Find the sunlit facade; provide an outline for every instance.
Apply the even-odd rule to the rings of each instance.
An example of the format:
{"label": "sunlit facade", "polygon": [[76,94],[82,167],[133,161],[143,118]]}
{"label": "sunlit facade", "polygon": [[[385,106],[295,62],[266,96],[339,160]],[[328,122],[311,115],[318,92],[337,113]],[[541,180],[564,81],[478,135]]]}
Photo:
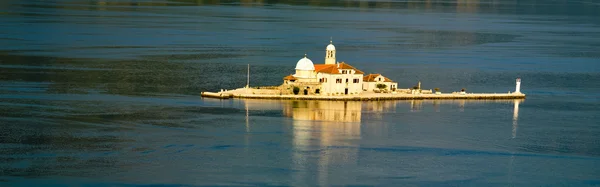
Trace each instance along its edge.
{"label": "sunlit facade", "polygon": [[[283,78],[284,82],[283,86],[288,90],[293,91],[293,87],[297,87],[300,95],[310,95],[314,94],[323,95],[358,95],[364,91],[368,91],[363,83],[365,78],[364,76],[364,72],[344,62],[336,62],[336,49],[330,40],[330,44],[326,47],[325,64],[314,64],[306,55],[296,63],[295,74],[290,75]],[[390,79],[386,78],[380,82],[373,82],[373,84],[381,83],[386,85],[386,89],[394,91],[398,84],[392,81]],[[368,87],[370,84],[366,84]]]}

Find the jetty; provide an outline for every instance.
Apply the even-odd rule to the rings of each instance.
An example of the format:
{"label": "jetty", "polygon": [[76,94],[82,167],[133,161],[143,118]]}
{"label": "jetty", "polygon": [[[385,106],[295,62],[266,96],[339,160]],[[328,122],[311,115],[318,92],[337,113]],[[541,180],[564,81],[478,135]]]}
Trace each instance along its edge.
{"label": "jetty", "polygon": [[478,100],[518,99],[523,99],[527,96],[521,92],[505,93],[475,93],[455,92],[451,93],[415,92],[408,92],[400,90],[397,92],[383,93],[365,92],[354,95],[304,95],[267,93],[267,89],[245,88],[240,88],[233,90],[226,90],[218,92],[202,92],[200,96],[207,98],[229,99],[236,98],[282,100],[323,100],[346,101],[368,101],[391,100],[455,100],[459,99]]}

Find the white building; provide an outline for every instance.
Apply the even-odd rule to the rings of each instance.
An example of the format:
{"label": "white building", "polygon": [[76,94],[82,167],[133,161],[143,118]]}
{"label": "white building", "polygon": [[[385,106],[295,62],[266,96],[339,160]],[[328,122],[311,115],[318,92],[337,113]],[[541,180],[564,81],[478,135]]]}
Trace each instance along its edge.
{"label": "white building", "polygon": [[[330,44],[326,47],[325,64],[315,64],[308,58],[306,56],[298,61],[295,68],[296,72],[295,74],[284,77],[284,86],[291,90],[295,87],[299,88],[299,94],[304,95],[312,94],[331,95],[353,95],[360,94],[365,88],[363,82],[365,73],[344,62],[336,62],[336,49],[330,40]],[[388,85],[388,89],[396,88],[397,84],[386,78],[383,82]]]}
{"label": "white building", "polygon": [[370,74],[363,77],[363,90],[365,91],[369,91],[378,90],[377,85],[381,84],[385,85],[385,89],[390,90],[396,90],[397,88],[397,83],[390,79],[380,74]]}

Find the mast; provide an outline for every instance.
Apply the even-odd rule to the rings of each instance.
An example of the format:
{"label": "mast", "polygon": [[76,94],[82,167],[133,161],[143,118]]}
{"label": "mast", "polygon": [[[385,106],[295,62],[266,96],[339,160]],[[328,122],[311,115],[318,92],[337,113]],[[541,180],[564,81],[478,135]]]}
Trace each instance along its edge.
{"label": "mast", "polygon": [[249,65],[248,63],[247,72],[247,83],[246,87],[249,88]]}

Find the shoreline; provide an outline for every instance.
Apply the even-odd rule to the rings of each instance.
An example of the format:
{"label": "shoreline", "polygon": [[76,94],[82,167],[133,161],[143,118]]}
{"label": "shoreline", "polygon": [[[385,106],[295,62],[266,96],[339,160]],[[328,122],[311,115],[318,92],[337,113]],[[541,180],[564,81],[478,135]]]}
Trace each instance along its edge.
{"label": "shoreline", "polygon": [[463,99],[476,100],[490,100],[513,99],[523,99],[527,96],[522,93],[474,93],[458,94],[454,93],[438,94],[410,94],[400,93],[396,94],[390,93],[376,93],[353,95],[332,96],[314,95],[277,95],[255,94],[236,93],[233,91],[227,91],[225,92],[201,92],[201,96],[208,98],[229,99],[233,98],[246,99],[256,99],[279,100],[320,100],[343,101],[368,101],[391,100],[459,100]]}

